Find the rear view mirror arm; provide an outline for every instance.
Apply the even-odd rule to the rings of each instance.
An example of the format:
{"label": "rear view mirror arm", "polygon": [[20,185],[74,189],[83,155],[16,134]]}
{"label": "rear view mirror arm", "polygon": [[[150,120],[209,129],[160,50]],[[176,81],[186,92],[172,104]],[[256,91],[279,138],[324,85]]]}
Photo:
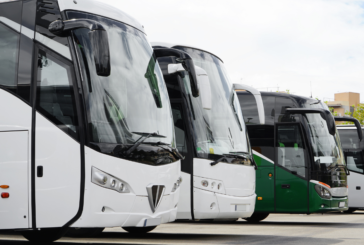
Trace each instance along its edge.
{"label": "rear view mirror arm", "polygon": [[320,108],[287,108],[286,111],[286,113],[293,114],[308,114],[313,113],[320,114],[323,119],[325,120],[330,134],[334,136],[336,132],[336,128],[333,116],[332,117],[331,112]]}
{"label": "rear view mirror arm", "polygon": [[93,50],[96,73],[100,76],[110,76],[111,72],[110,57],[110,52],[108,36],[106,29],[98,22],[93,20],[85,19],[74,19],[70,20],[65,20],[67,21],[58,20],[51,22],[48,28],[50,32],[58,36],[65,36],[70,35],[70,31],[82,28],[90,29],[89,36],[91,44]]}
{"label": "rear view mirror arm", "polygon": [[363,136],[362,133],[362,131],[360,123],[357,119],[350,117],[344,117],[346,116],[342,117],[336,116],[334,117],[335,121],[344,121],[353,122],[355,125],[357,129],[358,135],[358,136],[361,142]]}
{"label": "rear view mirror arm", "polygon": [[180,62],[185,70],[189,73],[189,76],[192,94],[195,98],[199,96],[199,91],[196,72],[195,69],[194,63],[191,56],[185,52],[176,49],[170,48],[155,48],[154,51],[156,58],[166,57],[170,57],[171,56],[176,57],[177,62]]}

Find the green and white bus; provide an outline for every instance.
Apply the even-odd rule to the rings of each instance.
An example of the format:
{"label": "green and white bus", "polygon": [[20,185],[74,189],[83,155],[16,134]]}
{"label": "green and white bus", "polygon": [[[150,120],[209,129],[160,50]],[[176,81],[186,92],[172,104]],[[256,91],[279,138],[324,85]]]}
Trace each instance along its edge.
{"label": "green and white bus", "polygon": [[347,170],[339,136],[336,130],[335,121],[328,108],[323,102],[313,99],[289,94],[268,92],[261,92],[265,114],[265,124],[259,124],[258,114],[254,97],[249,93],[242,91],[238,91],[238,96],[248,130],[250,140],[253,150],[255,160],[258,166],[256,173],[256,190],[257,198],[255,212],[247,221],[256,222],[263,220],[271,213],[322,213],[336,211],[344,211],[348,210]]}

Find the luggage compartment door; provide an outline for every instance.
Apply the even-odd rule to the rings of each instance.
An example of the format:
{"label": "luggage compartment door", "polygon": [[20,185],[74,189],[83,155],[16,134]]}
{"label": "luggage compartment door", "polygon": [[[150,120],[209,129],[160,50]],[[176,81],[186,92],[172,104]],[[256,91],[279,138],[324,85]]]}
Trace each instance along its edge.
{"label": "luggage compartment door", "polygon": [[0,229],[12,229],[29,228],[28,218],[29,220],[28,207],[28,140],[29,136],[28,131],[9,131],[5,132],[0,132],[0,192]]}

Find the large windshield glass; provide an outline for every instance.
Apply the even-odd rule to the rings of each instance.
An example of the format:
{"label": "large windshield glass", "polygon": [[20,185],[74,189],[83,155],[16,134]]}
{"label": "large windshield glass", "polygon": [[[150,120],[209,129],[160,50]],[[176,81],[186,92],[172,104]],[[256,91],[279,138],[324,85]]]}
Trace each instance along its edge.
{"label": "large windshield glass", "polygon": [[[308,132],[307,132],[314,159],[313,174],[316,178],[320,178],[319,180],[328,184],[332,187],[346,187],[346,165],[338,132],[334,136],[330,134],[325,120],[321,116],[320,114],[310,114],[312,113],[303,115],[304,124],[306,124]],[[316,100],[309,100],[301,106],[307,108],[319,108],[329,110],[325,104]]]}
{"label": "large windshield glass", "polygon": [[95,20],[102,24],[107,32],[110,45],[111,63],[111,76],[103,77],[96,74],[92,48],[89,37],[89,30],[84,28],[74,31],[74,38],[77,45],[79,62],[84,69],[82,74],[88,120],[89,142],[111,144],[132,145],[143,136],[153,133],[159,137],[152,136],[144,140],[143,144],[153,143],[166,144],[175,147],[173,120],[167,91],[160,68],[153,55],[153,51],[144,34],[135,28],[113,20],[91,14],[75,12],[67,12],[69,19],[79,19],[83,18]]}
{"label": "large windshield glass", "polygon": [[348,128],[342,127],[344,128],[339,128],[338,130],[342,144],[343,149],[346,162],[349,170],[352,171],[363,174],[364,172],[364,141],[360,142],[359,140],[358,133],[356,128]]}
{"label": "large windshield glass", "polygon": [[185,89],[192,104],[194,131],[197,148],[197,152],[202,154],[201,157],[205,154],[217,154],[217,155],[233,153],[234,154],[249,154],[249,151],[246,134],[246,129],[238,99],[234,90],[227,76],[223,63],[215,56],[203,51],[184,47],[173,47],[184,51],[191,55],[195,65],[205,70],[209,78],[212,96],[212,106],[210,110],[202,109],[201,102],[191,96],[190,84],[188,78],[188,74],[184,76]]}

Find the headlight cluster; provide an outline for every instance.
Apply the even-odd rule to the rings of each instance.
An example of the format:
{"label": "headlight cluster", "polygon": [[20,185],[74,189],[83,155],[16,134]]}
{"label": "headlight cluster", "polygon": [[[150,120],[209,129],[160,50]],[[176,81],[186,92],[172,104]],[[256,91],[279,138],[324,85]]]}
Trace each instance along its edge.
{"label": "headlight cluster", "polygon": [[321,197],[325,199],[329,199],[331,198],[331,194],[329,190],[329,189],[326,188],[320,185],[317,185],[316,183],[315,188],[315,189],[320,196]]}
{"label": "headlight cluster", "polygon": [[174,184],[172,190],[172,192],[176,191],[179,187],[182,181],[182,179],[180,176],[178,179]]}
{"label": "headlight cluster", "polygon": [[94,167],[92,167],[92,177],[91,181],[95,184],[121,193],[130,193],[130,191],[126,183],[117,178],[114,177]]}
{"label": "headlight cluster", "polygon": [[[219,191],[222,187],[222,183],[220,183],[216,184],[216,182],[212,182],[211,185],[211,189],[214,189],[216,187]],[[206,180],[202,180],[201,183],[202,186],[206,188],[209,186],[209,182]]]}

